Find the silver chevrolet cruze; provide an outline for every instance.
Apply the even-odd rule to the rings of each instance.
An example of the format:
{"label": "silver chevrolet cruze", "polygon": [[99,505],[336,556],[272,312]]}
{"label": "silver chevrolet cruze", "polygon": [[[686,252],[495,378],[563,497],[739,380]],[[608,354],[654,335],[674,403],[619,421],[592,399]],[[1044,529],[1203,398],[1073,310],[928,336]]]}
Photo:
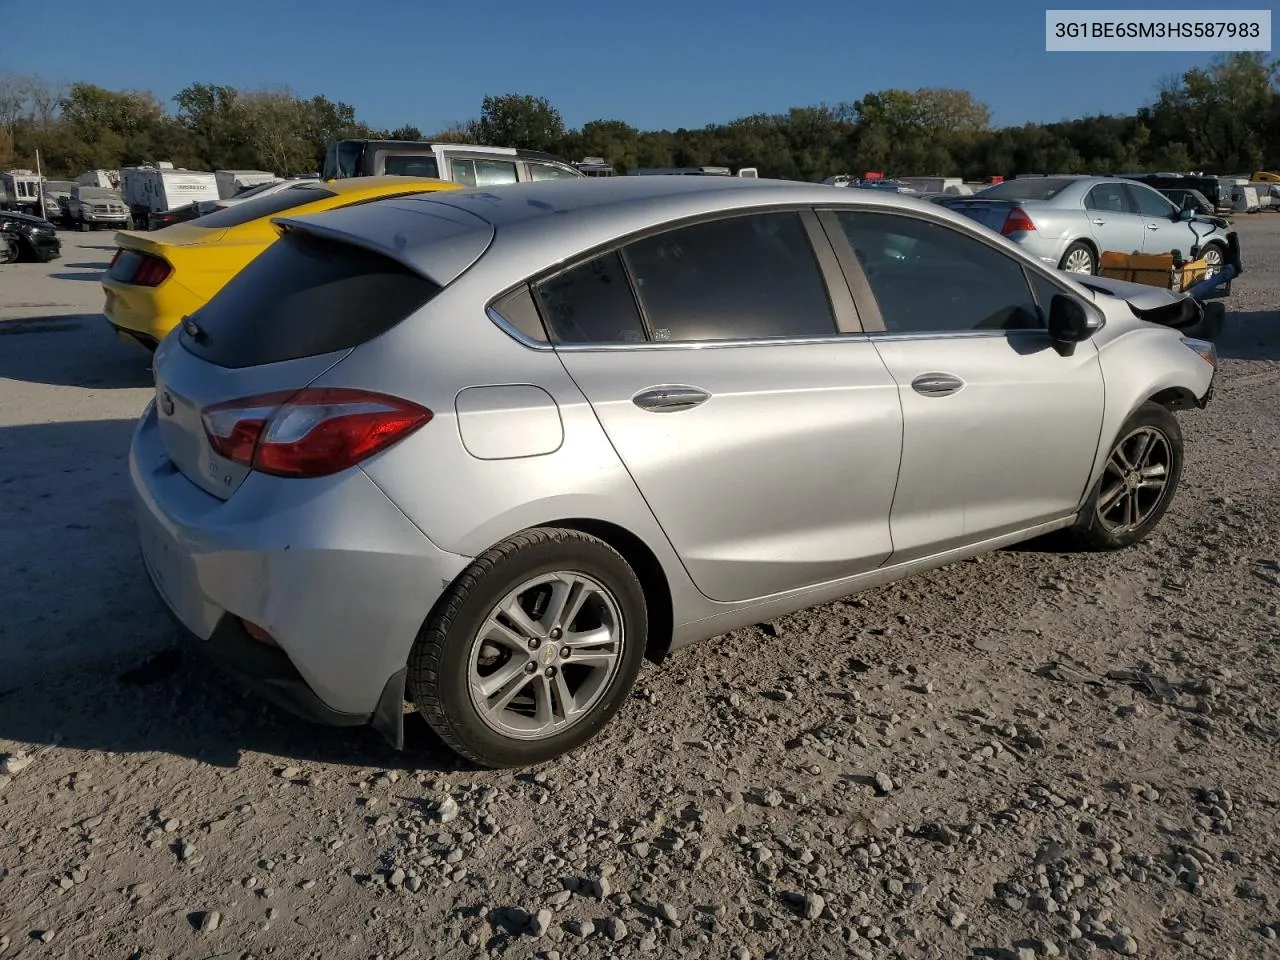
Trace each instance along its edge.
{"label": "silver chevrolet cruze", "polygon": [[651,177],[541,183],[419,195],[279,221],[285,235],[162,343],[155,356],[156,393],[134,434],[130,464],[146,566],[165,603],[212,657],[294,712],[333,724],[371,724],[401,747],[406,698],[448,745],[480,765],[513,766],[546,761],[590,739],[624,703],[644,658],[945,563],[1061,529],[1086,549],[1120,548],[1147,536],[1167,508],[1181,473],[1183,445],[1174,410],[1207,403],[1217,362],[1213,346],[1158,324],[1118,285],[1090,287],[1036,262],[1004,237],[942,207],[894,195],[761,180]]}

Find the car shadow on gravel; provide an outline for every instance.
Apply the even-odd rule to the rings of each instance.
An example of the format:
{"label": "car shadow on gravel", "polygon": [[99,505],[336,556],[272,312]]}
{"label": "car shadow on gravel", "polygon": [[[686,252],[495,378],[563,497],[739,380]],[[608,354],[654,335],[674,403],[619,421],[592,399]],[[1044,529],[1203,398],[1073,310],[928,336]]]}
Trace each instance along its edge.
{"label": "car shadow on gravel", "polygon": [[[106,267],[74,273],[58,272],[49,274],[49,277],[53,279],[79,281],[85,281],[100,282],[102,278],[102,271]],[[96,265],[84,265],[87,266],[92,266],[96,267]]]}
{"label": "car shadow on gravel", "polygon": [[0,738],[39,748],[47,745],[120,753],[168,753],[231,769],[246,751],[305,761],[415,770],[454,770],[460,766],[415,713],[406,717],[406,751],[397,754],[372,728],[335,729],[303,721],[257,698],[208,665],[174,623],[155,594],[140,559],[127,466],[127,452],[135,419],[125,419],[0,426],[0,619]]}
{"label": "car shadow on gravel", "polygon": [[[65,670],[10,688],[0,682],[0,740],[15,740],[34,749],[46,746],[114,753],[159,753],[183,757],[225,769],[237,768],[244,753],[258,753],[284,761],[412,771],[455,771],[468,766],[437,739],[416,713],[406,714],[406,750],[397,752],[371,728],[332,728],[302,720],[242,689],[234,679],[211,669],[200,655],[184,646],[197,641],[173,637],[176,644],[142,656],[124,657]],[[154,616],[168,621],[164,613],[155,609]],[[134,574],[144,576],[139,560]]]}
{"label": "car shadow on gravel", "polygon": [[1228,313],[1222,330],[1215,341],[1220,356],[1224,358],[1273,361],[1280,360],[1280,311],[1263,311],[1234,311]]}
{"label": "car shadow on gravel", "polygon": [[154,385],[150,355],[141,348],[121,341],[111,330],[101,314],[67,314],[0,321],[0,378],[36,383],[91,388],[145,388]]}

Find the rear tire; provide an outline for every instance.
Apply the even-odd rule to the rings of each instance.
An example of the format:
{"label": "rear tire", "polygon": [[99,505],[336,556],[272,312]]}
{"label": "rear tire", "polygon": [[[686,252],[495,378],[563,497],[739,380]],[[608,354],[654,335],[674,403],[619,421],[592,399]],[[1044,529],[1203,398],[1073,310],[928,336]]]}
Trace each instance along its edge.
{"label": "rear tire", "polygon": [[1059,263],[1059,269],[1068,272],[1091,275],[1096,274],[1098,267],[1097,259],[1091,246],[1083,241],[1076,241],[1069,245]]}
{"label": "rear tire", "polygon": [[493,768],[535,765],[572,751],[594,737],[621,708],[640,670],[647,640],[648,620],[642,584],[624,558],[604,541],[574,530],[537,527],[515,535],[479,556],[450,586],[418,636],[408,662],[407,690],[419,713],[449,747],[477,764]]}
{"label": "rear tire", "polygon": [[1184,445],[1179,423],[1171,412],[1159,404],[1147,401],[1126,421],[1110,448],[1106,465],[1069,533],[1077,548],[1092,551],[1116,550],[1132,545],[1146,538],[1159,523],[1172,501],[1182,472]]}

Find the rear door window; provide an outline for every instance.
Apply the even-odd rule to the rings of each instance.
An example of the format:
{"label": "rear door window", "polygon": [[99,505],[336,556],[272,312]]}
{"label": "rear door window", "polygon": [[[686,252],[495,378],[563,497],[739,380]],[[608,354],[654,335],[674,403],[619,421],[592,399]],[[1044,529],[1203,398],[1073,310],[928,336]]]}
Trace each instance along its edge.
{"label": "rear door window", "polygon": [[734,217],[691,225],[634,241],[622,249],[648,327],[655,341],[739,340],[832,336],[838,331],[825,282],[799,212],[777,212]]}
{"label": "rear door window", "polygon": [[214,298],[190,316],[201,332],[194,338],[184,328],[180,342],[191,353],[220,366],[240,368],[319,355],[355,347],[387,331],[438,294],[442,287],[386,256],[358,247],[292,229],[237,274]]}
{"label": "rear door window", "polygon": [[1090,190],[1086,197],[1085,206],[1087,210],[1114,213],[1122,213],[1131,214],[1136,212],[1125,185],[1119,182],[1099,184]]}

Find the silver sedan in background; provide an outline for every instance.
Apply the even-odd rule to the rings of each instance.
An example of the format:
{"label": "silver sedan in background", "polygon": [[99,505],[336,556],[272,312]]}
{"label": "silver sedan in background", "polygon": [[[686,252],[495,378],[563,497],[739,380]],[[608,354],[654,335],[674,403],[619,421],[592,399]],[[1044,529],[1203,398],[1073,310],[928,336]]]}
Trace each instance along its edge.
{"label": "silver sedan in background", "polygon": [[278,222],[286,233],[161,343],[153,359],[157,393],[134,431],[130,461],[144,562],[161,597],[209,655],[297,713],[334,724],[371,724],[401,747],[406,697],[447,744],[480,765],[538,764],[586,742],[622,707],[642,664],[693,642],[1055,530],[1087,549],[1119,549],[1147,537],[1168,507],[1182,471],[1183,439],[1173,411],[1207,403],[1217,360],[1212,345],[1143,319],[1121,284],[1086,286],[1030,257],[1017,245],[940,206],[887,193],[739,178],[625,177],[534,183],[413,196]]}
{"label": "silver sedan in background", "polygon": [[1008,237],[1040,262],[1072,273],[1097,274],[1100,253],[1168,253],[1176,251],[1189,260],[1196,246],[1212,272],[1220,268],[1227,253],[1226,231],[1216,218],[1201,216],[1192,207],[1180,208],[1152,187],[1132,180],[1086,176],[1021,177],[986,188],[970,196],[936,201]]}

